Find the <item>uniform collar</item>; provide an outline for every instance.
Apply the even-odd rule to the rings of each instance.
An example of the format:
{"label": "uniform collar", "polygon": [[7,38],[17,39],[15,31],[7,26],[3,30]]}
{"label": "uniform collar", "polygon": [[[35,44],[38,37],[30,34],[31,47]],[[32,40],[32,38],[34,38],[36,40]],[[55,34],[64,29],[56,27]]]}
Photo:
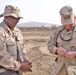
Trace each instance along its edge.
{"label": "uniform collar", "polygon": [[71,34],[75,29],[76,31],[76,27],[68,31],[65,29],[64,30],[64,26],[62,31],[66,33],[67,34]]}
{"label": "uniform collar", "polygon": [[12,33],[10,29],[4,21],[1,23],[1,27],[3,27],[5,31],[8,31],[6,32],[12,35]]}
{"label": "uniform collar", "polygon": [[73,30],[66,31],[68,30],[64,29],[65,33],[67,34],[71,34]]}

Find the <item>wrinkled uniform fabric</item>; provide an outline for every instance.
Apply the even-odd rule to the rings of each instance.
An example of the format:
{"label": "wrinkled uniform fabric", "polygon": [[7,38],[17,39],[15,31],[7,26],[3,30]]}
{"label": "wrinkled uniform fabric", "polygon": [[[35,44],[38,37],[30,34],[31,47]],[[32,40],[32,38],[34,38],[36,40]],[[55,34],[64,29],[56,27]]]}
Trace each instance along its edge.
{"label": "wrinkled uniform fabric", "polygon": [[17,72],[8,70],[7,71],[0,73],[0,75],[19,75]]}
{"label": "wrinkled uniform fabric", "polygon": [[[71,29],[68,33],[65,28],[64,31],[63,28],[63,26],[61,26],[56,29],[57,30],[52,31],[52,33],[49,41],[48,42],[48,49],[50,53],[55,54],[57,49],[59,48],[57,47],[62,47],[62,48],[66,49],[66,52],[72,51],[76,52],[76,28],[74,28],[73,32]],[[58,75],[58,74],[64,66],[62,65],[65,65],[66,69],[64,69],[67,75],[68,72],[68,75],[76,75],[76,57],[74,57],[74,58],[70,60],[68,59],[69,60],[65,59],[65,57],[56,56],[58,57],[56,61],[55,70],[56,75]],[[60,34],[64,39],[68,39],[73,38],[69,41],[64,41],[60,38]],[[60,30],[63,30],[61,33],[59,34],[58,34]],[[63,73],[59,74],[62,75],[66,75]],[[56,46],[56,41],[57,43],[58,46]]]}
{"label": "wrinkled uniform fabric", "polygon": [[[23,37],[21,31],[17,28],[15,27],[13,31],[11,31],[7,25],[3,22],[0,24],[0,56],[2,56],[2,58],[0,60],[0,66],[2,66],[7,69],[13,70],[14,71],[18,71],[20,68],[23,61],[27,59],[27,54],[25,48],[25,46],[23,42]],[[7,71],[6,70],[2,68],[0,68],[0,73],[3,72]]]}

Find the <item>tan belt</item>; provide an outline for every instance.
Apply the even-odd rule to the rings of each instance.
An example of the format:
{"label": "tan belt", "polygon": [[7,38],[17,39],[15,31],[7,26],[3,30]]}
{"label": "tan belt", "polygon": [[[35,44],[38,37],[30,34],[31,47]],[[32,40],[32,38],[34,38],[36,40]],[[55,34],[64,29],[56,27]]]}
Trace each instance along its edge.
{"label": "tan belt", "polygon": [[2,68],[0,69],[0,73],[5,72],[7,70]]}

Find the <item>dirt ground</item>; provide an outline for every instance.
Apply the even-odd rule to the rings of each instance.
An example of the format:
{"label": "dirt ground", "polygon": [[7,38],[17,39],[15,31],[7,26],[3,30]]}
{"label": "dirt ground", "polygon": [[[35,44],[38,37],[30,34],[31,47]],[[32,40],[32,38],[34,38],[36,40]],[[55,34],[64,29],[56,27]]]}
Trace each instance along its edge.
{"label": "dirt ground", "polygon": [[54,61],[56,57],[55,55],[50,54],[48,50],[47,49],[47,43],[50,37],[51,33],[51,30],[53,29],[47,28],[20,28],[23,34],[24,38],[24,42],[26,46],[27,54],[28,52],[29,61],[32,61],[32,72],[26,72],[22,74],[25,75],[55,75],[54,72],[55,65],[55,61]]}

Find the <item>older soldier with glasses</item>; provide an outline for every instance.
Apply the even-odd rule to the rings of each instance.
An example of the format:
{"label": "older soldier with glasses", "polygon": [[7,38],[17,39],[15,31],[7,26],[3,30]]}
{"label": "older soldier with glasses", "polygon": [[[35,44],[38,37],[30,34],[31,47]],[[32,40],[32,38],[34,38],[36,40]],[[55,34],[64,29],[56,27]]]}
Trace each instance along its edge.
{"label": "older soldier with glasses", "polygon": [[48,42],[48,49],[50,53],[58,55],[57,56],[56,60],[55,58],[56,63],[55,68],[56,66],[55,70],[55,74],[58,75],[76,75],[76,20],[75,15],[73,11],[72,7],[68,6],[65,6],[60,9],[61,20],[62,26],[58,27],[57,29],[52,32],[50,40]]}
{"label": "older soldier with glasses", "polygon": [[23,37],[21,31],[16,27],[15,27],[21,18],[22,18],[20,14],[20,9],[18,7],[10,5],[7,5],[5,8],[4,13],[1,14],[0,17],[4,17],[3,21],[0,23],[0,75],[21,75],[19,74],[23,71],[31,71],[31,66],[32,68],[31,62],[28,61],[28,59],[24,43],[23,42]]}

